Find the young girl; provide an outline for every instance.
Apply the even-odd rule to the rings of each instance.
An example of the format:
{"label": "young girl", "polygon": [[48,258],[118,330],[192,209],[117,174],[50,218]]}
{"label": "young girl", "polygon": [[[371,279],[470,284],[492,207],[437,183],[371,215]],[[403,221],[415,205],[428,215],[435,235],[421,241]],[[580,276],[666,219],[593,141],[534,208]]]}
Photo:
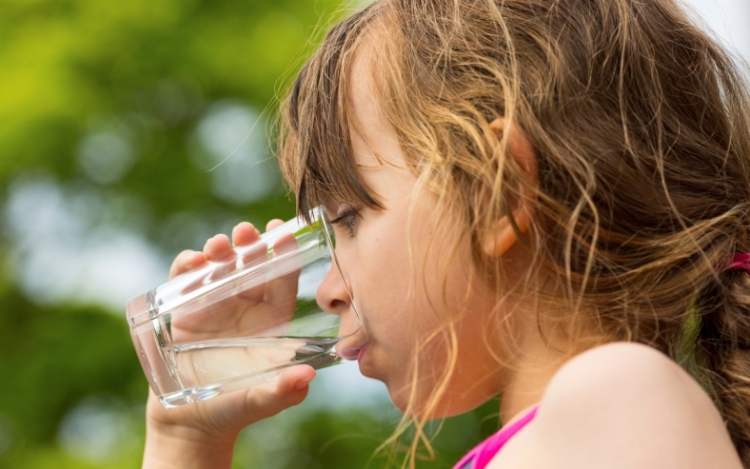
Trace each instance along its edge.
{"label": "young girl", "polygon": [[[316,298],[323,309],[342,316],[343,333],[354,324],[349,289],[365,324],[345,354],[358,360],[362,374],[384,381],[395,405],[416,422],[418,438],[426,420],[464,413],[500,394],[503,429],[457,463],[456,468],[750,468],[750,102],[747,86],[730,58],[688,19],[672,0],[379,0],[337,25],[300,73],[283,110],[279,158],[287,181],[295,191],[300,212],[322,203],[337,226],[337,255],[345,276],[329,275]],[[315,372],[303,365],[286,370],[275,383],[167,411],[150,397],[144,467],[230,467],[235,436],[244,427],[303,401]],[[230,240],[221,235],[209,240],[202,252],[184,251],[174,262],[172,274],[232,255]],[[259,233],[247,223],[236,226],[232,242],[238,246],[251,242]],[[405,463],[414,466],[413,450]]]}

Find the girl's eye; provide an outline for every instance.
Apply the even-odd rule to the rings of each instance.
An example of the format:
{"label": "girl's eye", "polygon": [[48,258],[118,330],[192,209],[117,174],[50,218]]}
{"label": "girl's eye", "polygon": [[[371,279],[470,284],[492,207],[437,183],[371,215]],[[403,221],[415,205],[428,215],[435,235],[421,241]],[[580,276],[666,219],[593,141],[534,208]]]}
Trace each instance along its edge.
{"label": "girl's eye", "polygon": [[329,221],[333,225],[345,226],[348,230],[350,239],[354,237],[354,229],[356,220],[358,216],[358,212],[354,209],[350,209],[333,220]]}

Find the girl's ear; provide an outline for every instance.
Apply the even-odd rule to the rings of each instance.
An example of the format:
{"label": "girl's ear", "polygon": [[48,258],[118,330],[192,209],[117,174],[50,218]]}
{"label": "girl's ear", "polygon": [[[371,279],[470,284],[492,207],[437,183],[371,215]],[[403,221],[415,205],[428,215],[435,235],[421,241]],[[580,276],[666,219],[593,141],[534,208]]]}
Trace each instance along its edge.
{"label": "girl's ear", "polygon": [[[508,127],[505,118],[498,118],[490,123],[490,128],[500,137],[504,132],[508,132],[509,148],[511,155],[520,168],[527,184],[520,184],[519,190],[521,197],[514,201],[515,205],[512,209],[513,216],[517,229],[524,234],[529,228],[533,214],[535,196],[534,192],[530,187],[538,186],[538,169],[536,157],[532,145],[522,131],[512,124]],[[504,216],[499,220],[494,222],[491,229],[482,236],[482,248],[486,254],[492,257],[498,257],[504,254],[518,239],[517,232],[508,216]]]}

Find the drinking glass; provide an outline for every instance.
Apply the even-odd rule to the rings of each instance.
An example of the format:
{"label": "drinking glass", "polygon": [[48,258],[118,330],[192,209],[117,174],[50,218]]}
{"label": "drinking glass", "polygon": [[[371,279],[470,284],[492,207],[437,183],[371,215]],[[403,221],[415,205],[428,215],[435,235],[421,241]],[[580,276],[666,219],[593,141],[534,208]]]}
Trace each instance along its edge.
{"label": "drinking glass", "polygon": [[283,368],[304,363],[320,369],[340,362],[335,345],[346,337],[339,334],[340,316],[321,311],[316,301],[316,293],[326,275],[343,275],[335,258],[335,237],[321,207],[310,211],[310,223],[299,217],[261,235],[258,241],[250,245],[234,248],[235,255],[225,262],[208,262],[130,300],[126,306],[126,315],[137,354],[150,385],[165,407],[173,407],[210,398],[228,392],[253,386],[276,378]]}

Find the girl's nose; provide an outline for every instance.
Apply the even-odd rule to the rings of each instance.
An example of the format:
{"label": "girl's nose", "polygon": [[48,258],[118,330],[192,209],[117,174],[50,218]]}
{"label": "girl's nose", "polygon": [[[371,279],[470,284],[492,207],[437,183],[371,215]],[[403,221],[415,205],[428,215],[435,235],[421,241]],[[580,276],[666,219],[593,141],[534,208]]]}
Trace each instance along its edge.
{"label": "girl's nose", "polygon": [[324,311],[334,314],[342,314],[349,309],[350,299],[345,281],[335,263],[332,263],[323,281],[316,292],[316,300],[319,307]]}

